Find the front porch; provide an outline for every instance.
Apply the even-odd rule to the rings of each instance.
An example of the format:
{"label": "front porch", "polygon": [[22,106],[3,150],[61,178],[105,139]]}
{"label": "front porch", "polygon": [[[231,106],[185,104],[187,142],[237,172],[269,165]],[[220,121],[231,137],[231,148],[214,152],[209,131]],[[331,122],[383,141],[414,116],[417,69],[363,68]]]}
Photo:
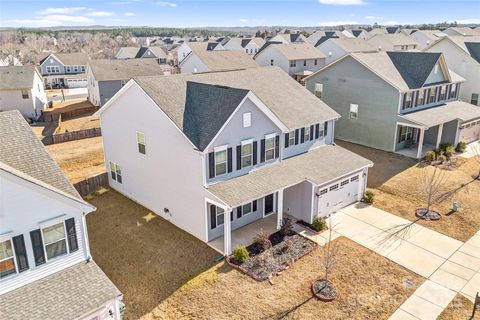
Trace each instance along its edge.
{"label": "front porch", "polygon": [[[234,248],[243,246],[246,247],[254,242],[255,236],[262,230],[269,234],[274,233],[277,229],[277,214],[273,212],[273,214],[250,223],[231,232],[231,247]],[[207,244],[217,251],[222,254],[224,253],[225,241],[223,235],[209,242]]]}

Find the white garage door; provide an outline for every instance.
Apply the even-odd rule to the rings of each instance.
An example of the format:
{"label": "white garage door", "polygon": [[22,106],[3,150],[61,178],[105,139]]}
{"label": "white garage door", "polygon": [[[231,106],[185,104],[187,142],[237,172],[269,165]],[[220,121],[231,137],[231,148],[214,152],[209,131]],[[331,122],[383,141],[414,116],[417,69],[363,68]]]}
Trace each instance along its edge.
{"label": "white garage door", "polygon": [[459,141],[462,141],[468,143],[478,140],[480,137],[480,120],[475,121],[467,123],[461,125],[460,128],[459,137]]}
{"label": "white garage door", "polygon": [[68,79],[66,80],[67,84],[67,87],[70,88],[80,88],[87,87],[87,80],[85,79]]}
{"label": "white garage door", "polygon": [[344,207],[357,201],[358,197],[361,173],[339,180],[329,185],[319,189],[318,210],[317,212],[319,216],[326,217]]}

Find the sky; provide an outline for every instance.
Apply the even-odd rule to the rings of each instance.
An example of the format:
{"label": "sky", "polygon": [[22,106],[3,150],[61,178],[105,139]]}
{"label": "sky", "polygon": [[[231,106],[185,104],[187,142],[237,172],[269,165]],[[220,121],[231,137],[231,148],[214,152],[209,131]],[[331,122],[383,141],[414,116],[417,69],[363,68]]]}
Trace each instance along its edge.
{"label": "sky", "polygon": [[310,0],[258,0],[236,1],[223,0],[209,1],[197,0],[193,1],[127,0],[14,0],[0,0],[0,27],[21,27],[78,26],[98,25],[115,26],[190,27],[222,26],[226,27],[243,26],[324,26],[346,24],[371,24],[376,23],[386,25],[431,23],[456,21],[460,23],[480,23],[480,0]]}

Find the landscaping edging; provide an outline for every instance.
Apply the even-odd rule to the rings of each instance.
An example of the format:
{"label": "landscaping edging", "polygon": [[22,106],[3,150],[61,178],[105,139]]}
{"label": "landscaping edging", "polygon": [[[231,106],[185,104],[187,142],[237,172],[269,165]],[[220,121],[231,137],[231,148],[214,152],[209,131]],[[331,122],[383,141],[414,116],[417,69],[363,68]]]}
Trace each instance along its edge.
{"label": "landscaping edging", "polygon": [[[325,302],[330,302],[334,300],[338,297],[338,293],[335,291],[335,293],[336,293],[334,297],[328,297],[321,295],[316,292],[315,291],[315,284],[320,281],[325,281],[323,280],[314,280],[316,281],[312,282],[311,289],[312,293],[317,299],[322,301]],[[333,285],[330,281],[326,281],[332,285],[334,289],[336,288]]]}
{"label": "landscaping edging", "polygon": [[424,208],[417,208],[415,211],[415,216],[419,218],[420,219],[427,221],[437,221],[441,219],[442,218],[441,214],[433,210],[430,210],[428,211],[437,215],[437,217],[432,218],[428,218],[421,214],[420,212],[422,211],[426,211],[428,209]]}
{"label": "landscaping edging", "polygon": [[[306,224],[306,222],[299,220],[295,222],[298,225],[302,228],[311,232],[317,235],[329,229],[328,228],[328,227],[323,229],[319,231],[314,230],[316,229],[311,228],[307,225]],[[305,223],[305,224],[300,223],[302,222]]]}

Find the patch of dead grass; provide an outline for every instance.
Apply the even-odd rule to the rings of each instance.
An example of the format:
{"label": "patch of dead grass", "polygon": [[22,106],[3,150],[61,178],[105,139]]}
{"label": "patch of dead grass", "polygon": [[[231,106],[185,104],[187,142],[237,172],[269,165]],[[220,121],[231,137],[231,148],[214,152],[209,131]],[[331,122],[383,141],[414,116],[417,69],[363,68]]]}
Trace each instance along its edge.
{"label": "patch of dead grass", "polygon": [[441,314],[438,318],[438,320],[480,320],[480,310],[478,310],[474,318],[471,318],[472,313],[473,309],[473,303],[469,300],[460,294],[458,294]]}
{"label": "patch of dead grass", "polygon": [[105,172],[104,155],[102,141],[102,137],[96,137],[94,138],[84,139],[46,146],[50,154],[59,165],[63,172],[72,183],[78,182],[92,176]]}

